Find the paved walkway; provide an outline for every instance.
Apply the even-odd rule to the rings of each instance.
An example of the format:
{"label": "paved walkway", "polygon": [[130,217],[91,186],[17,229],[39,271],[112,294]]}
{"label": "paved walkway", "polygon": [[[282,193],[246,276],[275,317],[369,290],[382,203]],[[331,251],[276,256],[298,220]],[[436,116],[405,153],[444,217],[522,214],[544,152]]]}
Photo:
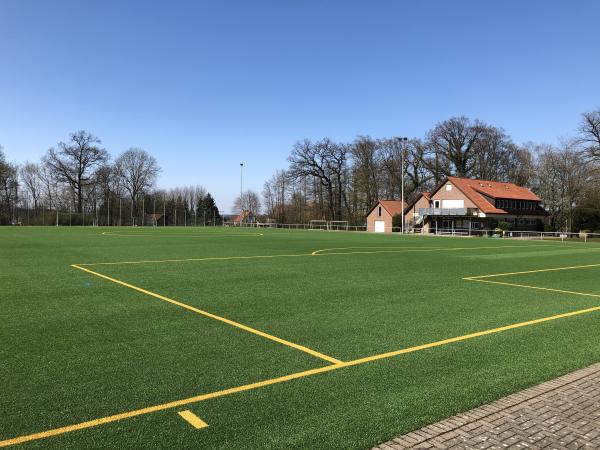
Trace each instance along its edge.
{"label": "paved walkway", "polygon": [[509,396],[492,403],[428,426],[378,446],[376,450],[421,449],[552,449],[600,449],[600,363]]}

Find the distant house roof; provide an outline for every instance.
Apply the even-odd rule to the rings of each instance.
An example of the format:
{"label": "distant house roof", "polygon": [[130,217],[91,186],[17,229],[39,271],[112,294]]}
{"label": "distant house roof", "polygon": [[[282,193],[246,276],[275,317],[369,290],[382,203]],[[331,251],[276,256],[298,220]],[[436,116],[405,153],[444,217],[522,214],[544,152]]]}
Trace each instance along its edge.
{"label": "distant house roof", "polygon": [[403,202],[399,200],[380,200],[368,211],[367,216],[379,205],[380,205],[392,216],[398,215],[402,214],[403,206],[406,206],[406,202]]}
{"label": "distant house roof", "polygon": [[251,215],[250,211],[245,210],[233,218],[233,222],[240,222],[249,218]]}
{"label": "distant house roof", "polygon": [[487,198],[496,199],[501,199],[524,200],[528,201],[541,202],[542,200],[528,189],[517,185],[513,183],[463,178],[450,176],[431,194],[433,195],[449,181],[455,186],[484,213],[495,214],[507,214],[507,210],[495,208],[495,203],[490,202]]}

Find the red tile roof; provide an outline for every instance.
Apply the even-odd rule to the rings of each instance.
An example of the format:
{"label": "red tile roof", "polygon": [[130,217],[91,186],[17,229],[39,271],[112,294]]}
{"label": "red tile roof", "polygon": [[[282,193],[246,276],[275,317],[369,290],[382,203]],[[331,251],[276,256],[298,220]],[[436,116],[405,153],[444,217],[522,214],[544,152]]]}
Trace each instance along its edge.
{"label": "red tile roof", "polygon": [[402,215],[403,205],[406,206],[406,203],[399,200],[379,200],[367,214],[368,216],[376,207],[379,203],[391,216]]}
{"label": "red tile roof", "polygon": [[241,212],[241,213],[234,217],[233,222],[240,222],[244,220],[250,216],[250,212],[246,210],[245,210]]}
{"label": "red tile roof", "polygon": [[[495,207],[494,203],[490,203],[486,198],[486,196],[493,199],[504,199],[525,200],[541,202],[540,198],[534,194],[528,189],[511,183],[492,181],[462,178],[450,176],[447,179],[475,204],[482,212],[494,214],[506,214],[507,211]],[[436,191],[447,183],[444,181]]]}

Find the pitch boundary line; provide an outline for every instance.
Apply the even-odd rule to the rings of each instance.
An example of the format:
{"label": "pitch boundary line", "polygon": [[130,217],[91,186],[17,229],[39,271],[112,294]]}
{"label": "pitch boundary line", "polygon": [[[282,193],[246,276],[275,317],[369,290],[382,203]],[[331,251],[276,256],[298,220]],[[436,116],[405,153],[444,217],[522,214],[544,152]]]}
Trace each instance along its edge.
{"label": "pitch boundary line", "polygon": [[75,264],[72,267],[109,281],[169,303],[180,307],[206,317],[222,322],[245,331],[282,344],[335,364],[341,363],[342,361],[309,348],[278,337],[226,318],[200,309],[184,303],[117,279],[86,268]]}
{"label": "pitch boundary line", "polygon": [[526,271],[510,272],[493,274],[476,276],[466,277],[462,279],[467,280],[473,281],[478,279],[495,277],[516,275],[556,271],[568,270],[585,268],[596,267],[600,267],[600,264],[586,264],[588,265],[569,266],[553,268],[539,269],[530,270]]}
{"label": "pitch boundary line", "polygon": [[[493,249],[516,248],[541,247],[538,243],[533,245],[512,245],[490,246],[466,247],[393,247],[362,247],[343,247],[320,249],[311,253],[312,256],[340,255],[351,254],[365,254],[388,253],[399,253],[415,251],[416,252],[443,251],[472,250]],[[332,250],[350,250],[353,249],[378,249],[376,250],[346,252],[329,252]],[[564,248],[564,246],[559,246],[547,244],[544,244],[545,247],[557,247]]]}
{"label": "pitch boundary line", "polygon": [[241,256],[219,257],[192,258],[176,259],[152,260],[125,261],[109,262],[87,263],[79,263],[75,265],[82,267],[85,266],[87,267],[105,265],[126,265],[145,264],[162,263],[185,262],[210,261],[246,260],[247,259],[263,259],[289,257],[301,257],[312,256],[309,254],[281,254],[277,255],[263,255]]}
{"label": "pitch boundary line", "polygon": [[463,280],[476,282],[493,284],[516,287],[552,292],[574,295],[600,298],[600,294],[589,293],[567,290],[528,285],[523,284],[489,280],[486,278],[492,278],[528,274],[570,270],[596,267],[600,267],[600,264],[588,264],[586,265],[570,266],[553,268],[539,269],[524,271],[510,272],[493,274],[467,277],[464,277]]}
{"label": "pitch boundary line", "polygon": [[463,278],[463,280],[470,281],[485,283],[501,285],[531,289],[544,291],[561,293],[573,295],[586,296],[591,297],[600,298],[600,294],[596,294],[579,292],[575,291],[565,290],[535,286],[504,282],[484,280],[480,279]]}
{"label": "pitch boundary line", "polygon": [[[326,256],[363,254],[394,253],[439,251],[478,250],[491,249],[541,247],[554,247],[565,248],[565,245],[541,244],[535,244],[533,245],[513,245],[491,246],[469,247],[453,247],[453,248],[441,247],[351,247],[329,248],[316,250],[310,253],[286,254],[238,256],[214,257],[173,259],[151,260],[121,261],[116,261],[89,263],[77,263],[76,265],[80,267],[88,267],[106,265],[121,265],[154,264],[184,262],[219,261],[241,260],[264,259],[299,257]],[[334,252],[326,252],[332,250],[361,249],[359,248],[372,249],[380,249],[372,251]],[[600,250],[600,248],[591,248],[585,250]]]}
{"label": "pitch boundary line", "polygon": [[419,351],[447,345],[472,339],[556,320],[600,311],[600,306],[583,309],[495,328],[420,345],[340,363],[325,366],[248,384],[203,394],[152,406],[138,409],[62,427],[0,441],[0,447],[4,447],[42,439],[118,421],[161,411],[177,408],[183,406],[233,394],[258,389],[264,387],[349,367],[356,366],[371,362],[390,358]]}

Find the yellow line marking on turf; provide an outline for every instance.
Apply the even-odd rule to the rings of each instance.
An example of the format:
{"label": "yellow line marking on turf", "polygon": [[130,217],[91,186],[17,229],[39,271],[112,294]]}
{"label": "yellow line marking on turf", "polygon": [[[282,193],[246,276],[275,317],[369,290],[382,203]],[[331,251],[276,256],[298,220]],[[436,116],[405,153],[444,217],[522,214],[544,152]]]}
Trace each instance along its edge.
{"label": "yellow line marking on turf", "polygon": [[420,345],[340,363],[300,372],[213,392],[139,409],[121,413],[50,430],[0,441],[0,447],[8,446],[46,438],[122,420],[183,406],[233,394],[247,391],[332,371],[343,368],[355,366],[400,355],[443,346],[480,337],[556,320],[600,311],[600,306],[589,308],[513,324]]}
{"label": "yellow line marking on turf", "polygon": [[8,440],[0,441],[0,447],[8,446],[41,439],[66,433],[93,427],[126,419],[179,407],[240,392],[247,391],[271,385],[337,369],[343,366],[336,364],[300,372],[280,377],[252,383],[245,385],[214,392],[199,395],[162,404],[139,409],[91,420],[68,426],[53,429],[38,433],[16,437]]}
{"label": "yellow line marking on turf", "polygon": [[487,280],[486,278],[509,276],[528,274],[549,272],[587,268],[600,267],[600,264],[588,264],[586,265],[570,266],[553,268],[539,269],[524,271],[510,272],[476,276],[464,277],[463,280],[485,283],[502,285],[530,289],[567,294],[600,298],[600,294],[586,293],[582,292],[559,289],[513,283]]}
{"label": "yellow line marking on turf", "polygon": [[463,278],[464,280],[485,283],[502,285],[539,290],[553,292],[568,294],[600,298],[600,294],[585,293],[581,292],[565,290],[549,288],[527,285],[518,284],[505,282],[493,281],[486,280],[474,278]]}
{"label": "yellow line marking on turf", "polygon": [[306,347],[286,340],[248,326],[194,307],[181,302],[131,284],[91,270],[75,264],[73,267],[101,278],[164,301],[196,313],[212,319],[220,321],[248,332],[304,352],[316,357],[335,364],[342,363],[337,359]]}
{"label": "yellow line marking on turf", "polygon": [[[314,256],[357,254],[386,253],[395,253],[415,251],[416,252],[441,251],[473,250],[490,249],[518,248],[541,247],[555,247],[566,248],[562,245],[559,246],[550,244],[535,244],[531,245],[505,245],[489,246],[467,247],[347,247],[320,249],[310,253]],[[380,249],[373,251],[334,252],[329,251],[336,250],[351,250],[353,249]]]}
{"label": "yellow line marking on turf", "polygon": [[474,276],[462,278],[465,280],[475,280],[483,278],[506,276],[523,274],[538,273],[545,272],[566,270],[586,268],[595,267],[599,267],[600,264],[590,264],[586,265],[572,266],[553,268],[541,269],[530,270],[526,271],[513,272],[493,274],[488,275]]}
{"label": "yellow line marking on turf", "polygon": [[498,333],[515,329],[534,325],[569,317],[586,314],[593,312],[600,311],[600,306],[588,308],[532,320],[508,325],[447,339],[390,352],[349,361],[342,364],[345,366],[351,366],[387,358],[403,354],[415,352],[421,350],[442,346],[453,343],[468,340],[479,337]]}
{"label": "yellow line marking on turf", "polygon": [[311,255],[316,256],[316,255],[341,254],[351,254],[350,252],[336,253],[321,253],[323,252],[327,252],[335,250],[367,249],[375,249],[384,252],[406,251],[427,249],[428,250],[441,250],[447,247],[399,247],[363,246],[360,247],[344,247],[332,248],[320,249],[312,252]]}
{"label": "yellow line marking on turf", "polygon": [[189,410],[185,410],[183,411],[179,411],[178,414],[191,425],[196,429],[200,429],[208,427],[208,424],[201,419],[199,417]]}
{"label": "yellow line marking on turf", "polygon": [[[398,253],[410,251],[445,251],[468,250],[495,249],[512,248],[545,247],[555,247],[566,248],[562,245],[558,246],[550,244],[537,244],[533,245],[513,245],[470,247],[455,247],[451,248],[443,247],[389,247],[386,251],[386,247],[353,247],[322,249],[317,250],[310,253],[290,254],[261,255],[239,256],[215,257],[173,259],[151,260],[122,261],[87,263],[79,263],[75,265],[82,267],[87,267],[103,265],[121,265],[150,264],[184,262],[217,261],[242,260],[263,259],[284,258],[301,257],[318,256],[364,254],[391,253]],[[378,248],[381,250],[369,251],[319,253],[332,250],[355,249],[357,248]],[[596,249],[585,249],[588,250],[600,250],[600,248]]]}
{"label": "yellow line marking on turf", "polygon": [[131,265],[138,264],[163,263],[180,262],[210,261],[221,261],[236,260],[257,259],[281,258],[290,257],[301,257],[312,256],[309,254],[281,254],[279,255],[264,255],[242,256],[218,257],[193,258],[179,259],[148,260],[130,261],[107,262],[91,263],[78,263],[77,266],[87,266],[131,264]]}

